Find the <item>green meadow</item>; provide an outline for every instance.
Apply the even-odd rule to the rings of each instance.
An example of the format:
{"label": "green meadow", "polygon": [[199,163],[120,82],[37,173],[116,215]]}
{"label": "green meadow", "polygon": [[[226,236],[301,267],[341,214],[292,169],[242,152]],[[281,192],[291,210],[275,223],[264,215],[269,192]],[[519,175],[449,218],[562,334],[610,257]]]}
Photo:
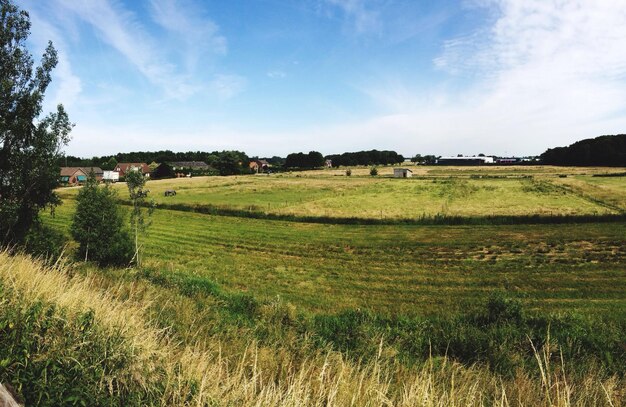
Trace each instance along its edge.
{"label": "green meadow", "polygon": [[[590,174],[563,178],[551,171],[530,168],[527,173],[514,172],[510,169],[488,172],[476,169],[434,169],[410,179],[395,179],[388,175],[373,177],[362,175],[347,176],[338,174],[337,170],[319,171],[312,175],[303,176],[299,173],[264,176],[206,177],[150,181],[151,197],[159,204],[169,207],[210,208],[265,214],[301,217],[348,218],[386,220],[414,219],[438,216],[462,217],[517,216],[579,216],[617,214],[623,211],[624,188],[619,186],[622,177],[608,178],[594,177]],[[176,196],[164,197],[165,190],[176,190]],[[120,196],[125,196],[124,185],[119,184]],[[63,191],[63,196],[70,196],[76,189]],[[603,183],[614,185],[613,189],[603,187]]]}
{"label": "green meadow", "polygon": [[[24,257],[0,264],[0,291],[5,290],[24,316],[0,304],[0,327],[20,326],[19,354],[34,355],[35,363],[9,361],[13,378],[19,376],[23,387],[48,381],[40,376],[40,360],[60,366],[59,381],[71,376],[78,392],[94,395],[94,404],[161,405],[474,405],[617,406],[626,402],[626,225],[623,169],[597,169],[538,167],[450,168],[417,168],[413,179],[391,179],[391,168],[382,168],[378,177],[369,177],[367,168],[355,168],[351,177],[334,170],[263,176],[214,177],[149,181],[150,196],[158,202],[147,231],[141,235],[142,267],[100,268],[72,256],[76,244],[69,235],[78,187],[58,190],[64,203],[42,217],[45,223],[66,235],[66,264],[49,269]],[[39,345],[50,331],[48,320],[58,321],[54,332],[68,330],[68,335],[54,334],[80,346],[48,347]],[[64,400],[64,386],[28,390],[50,400]],[[472,222],[404,222],[424,216],[472,220]],[[99,368],[92,355],[105,353],[112,367]],[[121,204],[125,204],[125,184],[116,184]],[[167,188],[177,190],[175,198],[162,196]]]}
{"label": "green meadow", "polygon": [[[501,290],[525,303],[530,309],[555,312],[576,310],[586,314],[626,315],[626,244],[626,223],[511,224],[459,226],[441,225],[342,225],[255,219],[244,216],[215,216],[180,210],[156,209],[152,219],[153,225],[144,237],[146,268],[209,281],[230,292],[244,292],[264,300],[279,297],[311,313],[361,308],[387,314],[432,315],[466,310],[481,302],[490,291]],[[176,203],[182,205],[214,205],[232,208],[313,216],[380,217],[398,218],[431,214],[452,214],[458,216],[499,215],[587,215],[619,213],[626,194],[622,177],[594,177],[590,174],[559,177],[544,170],[540,178],[504,178],[434,177],[430,179],[400,179],[360,176],[346,177],[330,176],[301,177],[297,175],[220,177],[150,181],[148,186],[157,203]],[[65,231],[71,222],[75,189],[61,190],[64,202],[48,222]],[[176,197],[163,197],[162,190],[176,189]],[[119,184],[120,197],[124,196],[124,184]]]}

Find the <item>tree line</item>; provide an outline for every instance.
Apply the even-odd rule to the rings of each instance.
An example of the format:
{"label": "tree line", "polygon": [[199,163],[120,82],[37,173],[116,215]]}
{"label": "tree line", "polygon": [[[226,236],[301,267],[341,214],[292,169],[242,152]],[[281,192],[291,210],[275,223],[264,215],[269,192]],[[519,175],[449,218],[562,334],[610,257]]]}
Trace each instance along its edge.
{"label": "tree line", "polygon": [[123,153],[118,153],[114,155],[96,156],[89,158],[83,158],[70,155],[57,158],[57,163],[59,166],[78,167],[99,167],[105,170],[113,170],[118,163],[145,163],[149,164],[154,162],[159,163],[190,161],[200,161],[214,167],[221,161],[234,161],[241,163],[240,167],[246,167],[250,159],[246,153],[241,151],[220,151],[206,152],[200,151],[174,152],[170,150],[151,151],[143,151]]}
{"label": "tree line", "polygon": [[618,135],[605,135],[594,138],[581,140],[566,147],[557,147],[546,150],[540,157],[543,164],[553,165],[576,166],[626,166],[626,134],[620,134]]}
{"label": "tree line", "polygon": [[344,166],[355,166],[359,165],[364,166],[398,164],[404,162],[404,157],[396,152],[395,151],[381,150],[383,151],[375,150],[368,150],[370,151],[347,152],[340,154],[328,155],[325,159],[331,159],[333,167]]}

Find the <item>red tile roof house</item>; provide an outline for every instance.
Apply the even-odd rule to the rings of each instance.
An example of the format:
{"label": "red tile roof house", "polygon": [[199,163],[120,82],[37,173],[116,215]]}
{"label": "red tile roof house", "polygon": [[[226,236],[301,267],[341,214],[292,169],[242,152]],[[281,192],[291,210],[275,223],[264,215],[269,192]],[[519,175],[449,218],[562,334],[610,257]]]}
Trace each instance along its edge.
{"label": "red tile roof house", "polygon": [[63,185],[81,185],[86,181],[88,174],[92,171],[94,172],[98,181],[101,181],[103,177],[103,170],[98,167],[61,167],[60,178],[60,183]]}
{"label": "red tile roof house", "polygon": [[144,163],[118,163],[114,170],[114,171],[119,172],[119,177],[124,177],[127,172],[131,171],[136,171],[141,170],[142,174],[149,177],[150,171],[148,164]]}
{"label": "red tile roof house", "polygon": [[270,165],[266,160],[254,160],[249,163],[249,168],[253,171],[258,172],[256,173],[263,172],[269,169]]}

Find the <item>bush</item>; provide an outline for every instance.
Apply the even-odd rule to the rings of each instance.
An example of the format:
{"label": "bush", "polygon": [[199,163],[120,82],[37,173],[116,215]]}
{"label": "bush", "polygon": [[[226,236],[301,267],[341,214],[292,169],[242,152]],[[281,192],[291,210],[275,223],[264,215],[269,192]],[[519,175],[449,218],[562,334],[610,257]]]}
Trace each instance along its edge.
{"label": "bush", "polygon": [[123,229],[123,217],[116,200],[117,195],[110,186],[99,187],[93,173],[91,173],[86,184],[80,191],[77,197],[77,205],[71,228],[72,235],[79,244],[78,256],[82,259],[95,261],[101,266],[113,265],[120,266],[128,265],[133,258],[134,248],[129,233]]}
{"label": "bush", "polygon": [[489,323],[510,322],[519,324],[524,322],[524,318],[522,310],[522,305],[520,301],[516,299],[506,298],[501,293],[497,293],[490,296],[486,304],[486,318]]}
{"label": "bush", "polygon": [[[17,304],[0,303],[0,382],[12,384],[19,395],[25,399],[25,405],[51,406],[74,405],[152,405],[157,402],[138,385],[131,388],[119,386],[124,379],[119,377],[124,370],[130,368],[133,362],[132,351],[121,337],[110,336],[96,325],[93,312],[89,311],[69,316],[65,309],[50,303],[21,301]],[[14,292],[0,284],[0,296],[8,295],[12,298],[20,298]],[[101,385],[107,378],[112,378],[110,388]]]}
{"label": "bush", "polygon": [[376,176],[378,175],[378,171],[376,167],[372,167],[370,170],[370,175],[372,176]]}
{"label": "bush", "polygon": [[60,257],[67,242],[65,235],[63,233],[37,222],[31,228],[25,238],[25,248],[26,252],[37,257],[41,257],[53,262]]}
{"label": "bush", "polygon": [[347,169],[345,172],[346,176],[351,176],[352,174],[352,173],[351,169]]}

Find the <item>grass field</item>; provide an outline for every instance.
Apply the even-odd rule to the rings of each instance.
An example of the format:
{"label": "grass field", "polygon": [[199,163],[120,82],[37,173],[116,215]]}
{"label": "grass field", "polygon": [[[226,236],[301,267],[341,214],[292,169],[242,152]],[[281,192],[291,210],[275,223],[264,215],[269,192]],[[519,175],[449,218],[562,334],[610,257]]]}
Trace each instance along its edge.
{"label": "grass field", "polygon": [[[118,346],[128,357],[117,362],[126,387],[113,397],[156,401],[165,406],[172,398],[182,405],[559,405],[622,405],[625,401],[626,342],[626,220],[605,214],[624,214],[626,189],[622,177],[593,177],[615,170],[547,167],[455,168],[419,168],[420,177],[408,180],[368,176],[366,168],[356,169],[351,177],[337,175],[331,170],[270,176],[211,177],[148,182],[152,197],[176,210],[156,206],[148,232],[142,238],[144,258],[142,268],[102,269],[76,261],[65,273],[72,282],[60,284],[79,301],[78,322],[67,320],[73,336],[92,347]],[[111,313],[98,295],[127,307],[134,322],[126,330],[85,337],[80,329],[86,306],[96,308],[97,323],[108,327]],[[498,223],[478,222],[472,225],[364,222],[380,216],[395,219],[425,214],[476,217],[498,214],[510,217]],[[71,223],[78,187],[59,190],[63,199],[54,216],[45,213],[43,222],[67,234]],[[10,281],[8,290],[33,292],[34,277],[25,265],[22,277]],[[328,217],[324,223],[260,218],[257,213]],[[103,372],[88,368],[84,388],[112,397],[95,379]],[[88,352],[81,345],[70,349],[73,366],[91,366]],[[208,205],[240,211],[224,216],[196,212],[193,207]],[[0,325],[20,318],[0,304]],[[11,364],[15,372],[38,373],[37,364]],[[44,296],[53,302],[66,297],[51,285]],[[139,371],[147,366],[151,369],[137,385],[128,369]],[[347,224],[334,221],[333,217],[358,217],[364,221]],[[145,336],[151,338],[148,352],[134,346]],[[538,213],[546,220],[560,219],[560,223],[538,223],[532,219]],[[165,189],[176,189],[177,197],[166,199],[161,195]],[[41,337],[40,327],[35,323],[31,337]],[[21,301],[20,310],[38,307]],[[81,378],[81,367],[75,367],[71,374]],[[125,185],[115,185],[123,199]],[[7,276],[15,266],[0,269]],[[75,242],[66,249],[70,259]],[[523,225],[515,220],[530,215]],[[137,358],[151,362],[136,365]],[[414,383],[429,383],[427,389]]]}
{"label": "grass field", "polygon": [[[591,314],[610,314],[617,317],[626,316],[626,297],[623,289],[626,285],[626,223],[612,223],[549,225],[420,226],[414,225],[326,225],[216,216],[160,209],[155,212],[152,226],[145,239],[146,267],[215,282],[230,292],[244,291],[264,300],[278,296],[310,312],[328,312],[360,307],[390,314],[439,314],[471,308],[491,290],[504,290],[510,295],[521,299],[532,309],[552,311],[575,310]],[[212,197],[216,201],[236,196],[239,187],[251,192],[258,181],[256,176],[151,182],[149,186],[154,191],[166,184],[187,182],[200,188],[200,193],[180,188],[179,198],[203,199],[207,183],[216,183]],[[73,211],[72,200],[68,198],[49,222],[60,228],[67,228]],[[336,181],[289,179],[272,180],[278,194],[284,193],[280,186],[294,182],[302,189],[307,182],[315,184]],[[370,188],[380,182],[400,185],[399,180],[358,179],[345,181]],[[565,194],[571,201],[591,206],[590,201]],[[521,181],[495,180],[504,184]],[[397,195],[388,191],[388,200]]]}
{"label": "grass field", "polygon": [[[553,167],[498,167],[486,169],[470,167],[435,167],[431,169],[422,167],[415,170],[422,176],[409,179],[395,179],[388,176],[371,177],[366,175],[338,176],[338,170],[331,170],[267,176],[213,177],[151,181],[149,187],[157,204],[220,208],[254,213],[308,217],[372,219],[380,220],[417,219],[423,217],[443,216],[462,217],[584,215],[615,214],[623,212],[626,192],[619,184],[623,177],[609,178],[592,177],[602,171],[598,169],[588,169],[585,176],[580,168],[570,170],[570,178],[560,178]],[[163,197],[163,191],[172,189],[178,193],[173,197]],[[63,190],[64,196],[71,196],[76,189]],[[124,184],[118,184],[121,194],[125,195]],[[387,174],[392,168],[381,168],[381,174]],[[354,170],[358,174],[366,169]],[[603,185],[611,185],[612,189]]]}

